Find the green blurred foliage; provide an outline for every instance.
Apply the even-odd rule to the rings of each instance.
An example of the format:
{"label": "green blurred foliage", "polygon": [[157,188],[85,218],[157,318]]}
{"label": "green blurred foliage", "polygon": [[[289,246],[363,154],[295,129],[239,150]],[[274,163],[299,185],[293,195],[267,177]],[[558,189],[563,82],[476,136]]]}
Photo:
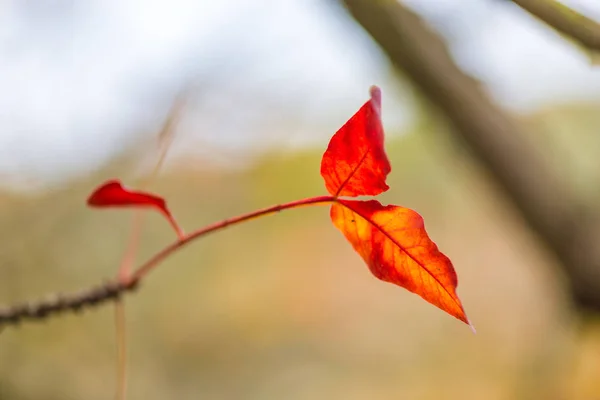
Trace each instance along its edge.
{"label": "green blurred foliage", "polygon": [[[412,133],[389,140],[388,151],[393,169],[383,201],[412,207],[424,216],[429,234],[453,260],[459,276],[459,294],[479,333],[474,337],[466,326],[404,290],[376,280],[329,221],[327,208],[322,206],[289,211],[224,230],[188,246],[162,264],[126,301],[130,362],[130,399],[484,399],[593,399],[600,391],[599,374],[600,325],[591,320],[580,333],[568,304],[557,269],[491,184],[454,141],[436,131],[442,124],[423,123]],[[129,163],[119,160],[97,174],[36,195],[0,195],[0,302],[8,303],[58,291],[72,291],[114,276],[125,247],[132,218],[130,210],[87,210],[83,201],[97,182],[119,174],[132,186],[138,181]],[[116,379],[114,309],[108,306],[77,316],[72,315],[5,330],[0,335],[0,400],[112,398]],[[200,160],[194,165],[172,163],[151,188],[167,197],[176,216],[187,230],[261,207],[325,193],[318,167],[322,150],[288,154],[269,153],[248,170],[230,170],[204,165]],[[559,115],[555,109],[526,120],[534,126],[548,125],[534,137],[583,193],[597,196],[591,184],[598,176],[583,155],[600,145],[589,126],[599,126],[597,113],[578,108]],[[138,261],[142,262],[175,238],[167,225],[158,215],[148,214]]]}

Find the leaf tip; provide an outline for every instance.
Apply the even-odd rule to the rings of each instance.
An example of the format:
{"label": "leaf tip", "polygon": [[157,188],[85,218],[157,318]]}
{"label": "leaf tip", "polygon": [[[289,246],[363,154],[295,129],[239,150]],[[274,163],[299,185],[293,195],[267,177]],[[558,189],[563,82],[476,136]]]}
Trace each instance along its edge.
{"label": "leaf tip", "polygon": [[468,317],[462,308],[462,304],[461,307],[461,313],[457,318],[461,321],[468,325],[473,334],[478,334],[474,325]]}
{"label": "leaf tip", "polygon": [[477,332],[475,327],[471,321],[467,318],[466,317],[466,321],[470,328],[473,334],[477,334]]}
{"label": "leaf tip", "polygon": [[381,108],[381,96],[382,98],[381,90],[378,86],[374,85],[372,85],[369,90],[371,99],[372,102],[375,107],[374,107],[380,114]]}

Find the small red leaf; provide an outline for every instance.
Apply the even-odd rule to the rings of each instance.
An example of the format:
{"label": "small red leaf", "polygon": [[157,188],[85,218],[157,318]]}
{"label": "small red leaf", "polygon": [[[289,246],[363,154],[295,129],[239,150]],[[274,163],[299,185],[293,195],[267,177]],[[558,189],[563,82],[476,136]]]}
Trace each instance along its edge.
{"label": "small red leaf", "polygon": [[335,196],[350,196],[377,195],[390,189],[386,183],[386,177],[392,169],[384,149],[384,137],[381,119],[381,93],[378,87],[374,86],[371,89],[371,99],[364,104],[333,136],[322,159],[321,168],[321,174],[324,178],[326,187],[329,193]]}
{"label": "small red leaf", "polygon": [[94,207],[154,207],[158,209],[162,212],[168,215],[170,214],[168,210],[164,199],[155,195],[139,191],[134,191],[124,188],[118,180],[109,180],[97,188],[89,197],[87,201],[88,205]]}
{"label": "small red leaf", "polygon": [[331,218],[333,222],[364,260],[373,274],[380,279],[401,286],[414,293],[453,316],[470,325],[459,298],[456,293],[457,277],[450,259],[439,251],[438,247],[429,237],[425,229],[423,219],[418,213],[407,208],[392,205],[384,206],[377,201],[344,201],[340,200],[331,207]]}
{"label": "small red leaf", "polygon": [[155,208],[164,215],[177,234],[179,238],[183,238],[184,234],[182,230],[167,207],[165,200],[161,197],[148,193],[140,191],[135,191],[124,188],[119,180],[110,180],[99,186],[88,198],[86,203],[92,207],[104,208],[113,207],[136,207],[140,208],[145,207]]}

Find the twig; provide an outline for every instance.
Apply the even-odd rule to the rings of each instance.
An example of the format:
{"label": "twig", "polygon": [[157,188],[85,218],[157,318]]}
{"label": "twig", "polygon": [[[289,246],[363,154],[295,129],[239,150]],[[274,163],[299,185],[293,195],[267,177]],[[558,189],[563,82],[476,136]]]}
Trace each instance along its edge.
{"label": "twig", "polygon": [[92,288],[69,294],[58,294],[52,295],[45,299],[8,306],[0,309],[0,328],[4,325],[16,325],[27,320],[34,321],[40,321],[56,315],[71,313],[79,313],[88,308],[92,308],[119,298],[124,294],[135,290],[138,286],[139,281],[132,280],[123,283],[115,282],[108,282]]}
{"label": "twig", "polygon": [[[127,358],[128,360],[126,325],[126,312],[124,300],[118,298],[115,302],[115,316],[117,359],[116,393],[115,400],[125,400],[127,396]],[[173,141],[177,124],[181,118],[188,93],[187,89],[178,95],[159,133],[158,138],[159,156],[152,172],[142,184],[142,188],[150,183],[158,174],[166,159],[167,154]],[[141,210],[136,210],[132,226],[129,243],[118,272],[119,281],[130,279],[131,267],[135,258],[139,244],[145,213]],[[183,237],[183,232],[170,213],[167,218],[177,232],[179,237]]]}

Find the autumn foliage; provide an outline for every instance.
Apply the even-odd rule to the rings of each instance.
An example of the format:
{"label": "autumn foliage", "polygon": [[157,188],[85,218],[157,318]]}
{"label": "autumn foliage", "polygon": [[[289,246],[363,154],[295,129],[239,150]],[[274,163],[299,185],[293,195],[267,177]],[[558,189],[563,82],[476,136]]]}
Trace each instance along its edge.
{"label": "autumn foliage", "polygon": [[466,323],[470,325],[456,292],[457,277],[450,259],[442,254],[426,233],[422,217],[414,211],[400,206],[383,206],[377,200],[361,201],[339,199],[338,195],[354,197],[379,194],[388,190],[385,180],[391,169],[384,148],[384,138],[381,120],[381,92],[376,86],[371,91],[371,98],[332,138],[322,160],[321,171],[327,189],[338,200],[331,206],[331,218],[333,222],[364,260],[377,278],[403,287]]}
{"label": "autumn foliage", "polygon": [[323,156],[320,171],[329,195],[300,200],[263,209],[214,224],[184,235],[161,197],[153,194],[125,189],[119,181],[111,180],[98,187],[88,199],[88,205],[96,207],[150,207],[158,210],[167,218],[178,234],[178,241],[162,251],[152,260],[139,268],[135,277],[139,279],[160,261],[183,245],[206,234],[222,229],[228,226],[286,209],[312,204],[331,203],[330,217],[332,221],[363,259],[375,277],[402,287],[414,293],[453,316],[470,325],[460,300],[456,294],[457,276],[450,259],[441,252],[426,232],[423,219],[417,212],[401,206],[389,205],[385,206],[376,200],[361,200],[351,199],[361,196],[375,196],[389,190],[386,179],[392,169],[384,148],[384,136],[381,118],[381,93],[378,87],[372,87],[370,99],[334,134]]}

